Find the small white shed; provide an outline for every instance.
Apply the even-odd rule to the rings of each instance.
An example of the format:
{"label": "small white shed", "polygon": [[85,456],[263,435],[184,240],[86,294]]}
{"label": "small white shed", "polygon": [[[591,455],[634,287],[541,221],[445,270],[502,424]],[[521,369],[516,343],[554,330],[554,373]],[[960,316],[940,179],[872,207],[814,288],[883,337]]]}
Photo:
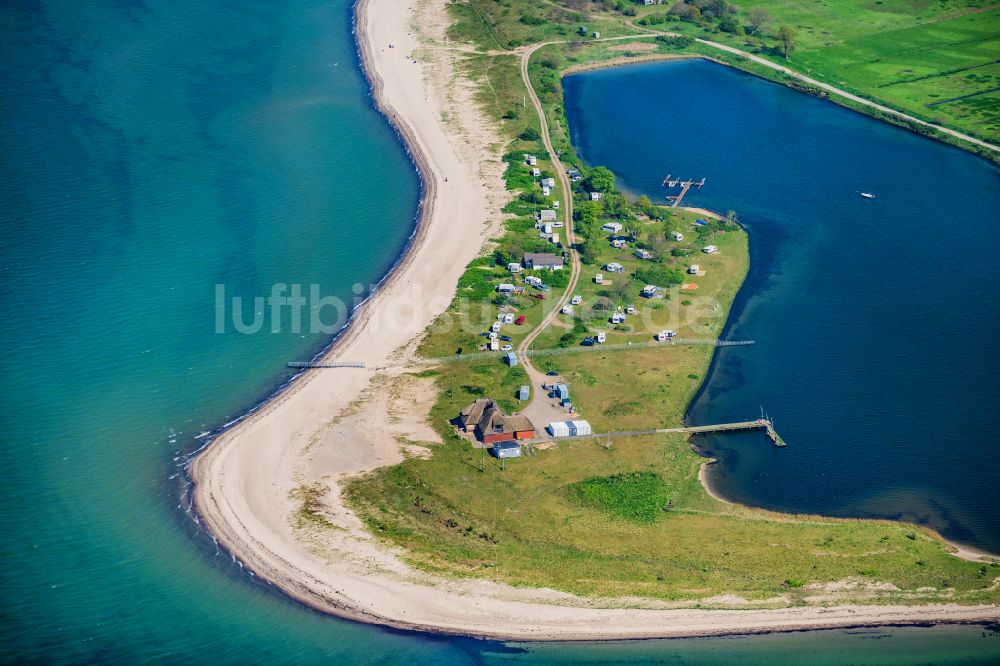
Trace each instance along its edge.
{"label": "small white shed", "polygon": [[565,422],[551,422],[546,428],[550,435],[554,437],[564,437],[569,436],[570,433],[568,424]]}

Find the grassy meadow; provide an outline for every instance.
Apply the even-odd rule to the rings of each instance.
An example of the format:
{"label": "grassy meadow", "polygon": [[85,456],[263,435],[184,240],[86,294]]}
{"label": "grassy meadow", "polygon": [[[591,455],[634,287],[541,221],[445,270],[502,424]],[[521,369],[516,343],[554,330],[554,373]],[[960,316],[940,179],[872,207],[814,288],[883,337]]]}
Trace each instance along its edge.
{"label": "grassy meadow", "polygon": [[[794,26],[802,43],[791,56],[795,69],[908,112],[921,118],[996,142],[1000,136],[1000,7],[984,0],[929,2],[898,0],[877,3],[857,0],[830,0],[826,2],[768,3],[779,22]],[[992,6],[988,11],[974,11]]]}
{"label": "grassy meadow", "polygon": [[725,594],[770,606],[834,600],[870,603],[914,603],[944,600],[962,602],[996,601],[997,567],[958,560],[923,531],[901,523],[790,516],[721,503],[708,496],[698,480],[698,467],[704,462],[679,435],[617,439],[610,444],[596,440],[564,441],[528,457],[507,461],[506,469],[445,430],[445,441],[429,459],[412,459],[353,482],[346,496],[376,535],[406,549],[406,557],[414,566],[449,576],[480,577],[520,586],[548,587],[588,596],[634,598],[619,603],[641,605],[651,599],[688,605],[731,606],[741,603]]}
{"label": "grassy meadow", "polygon": [[[767,57],[817,79],[880,102],[924,120],[954,128],[996,143],[1000,138],[1000,6],[990,0],[795,0],[780,3],[764,0],[739,1],[734,20],[740,26],[736,33],[720,30],[718,22],[673,20],[647,25],[647,29],[670,30],[729,44]],[[795,48],[788,59],[781,53],[774,35],[779,26],[788,26],[795,32]],[[751,10],[763,8],[770,14],[770,21],[754,35],[747,20]],[[662,5],[639,9],[639,18],[664,15],[670,7]]]}
{"label": "grassy meadow", "polygon": [[[702,459],[681,434],[560,441],[541,445],[503,466],[457,434],[450,423],[462,406],[481,396],[495,397],[508,412],[518,410],[515,390],[529,380],[521,367],[508,368],[499,354],[485,360],[440,363],[419,374],[434,377],[438,397],[428,420],[443,438],[428,457],[413,457],[351,481],[344,496],[376,536],[402,548],[414,566],[447,576],[484,578],[519,586],[547,587],[633,606],[779,606],[850,601],[861,603],[997,602],[1000,565],[962,561],[927,530],[903,523],[780,514],[712,499],[699,480]],[[506,184],[511,196],[504,228],[460,278],[456,299],[430,328],[418,352],[426,359],[479,353],[488,326],[504,311],[525,316],[523,325],[502,327],[514,348],[563,294],[569,273],[535,272],[552,288],[541,301],[530,287],[519,295],[500,295],[495,288],[501,281],[527,286],[506,268],[526,251],[562,251],[536,230],[532,214],[573,196],[575,228],[584,269],[574,294],[582,298],[574,313],[540,334],[533,349],[580,349],[581,353],[536,357],[540,370],[558,372],[569,385],[576,411],[600,432],[645,429],[679,424],[710,363],[713,347],[649,343],[657,330],[670,328],[683,338],[717,338],[748,267],[747,234],[726,219],[695,226],[696,214],[616,193],[611,174],[581,163],[570,144],[562,109],[561,75],[567,68],[606,60],[709,52],[688,38],[595,42],[591,39],[543,47],[532,59],[528,73],[541,100],[562,162],[583,172],[572,193],[557,189],[545,198],[524,160],[524,152],[537,156],[542,178],[555,174],[539,138],[540,124],[531,105],[526,105],[517,56],[500,52],[542,40],[572,39],[579,24],[608,36],[635,32],[629,23],[667,9],[616,2],[534,2],[527,0],[463,0],[452,4],[452,38],[473,43],[483,51],[464,60],[486,115],[497,123],[505,140]],[[923,104],[932,92],[949,95],[967,88],[916,80],[960,65],[928,50],[926,69],[911,57],[910,72],[895,72],[888,43],[873,36],[879,31],[914,31],[911,44],[957,40],[960,26],[991,18],[991,12],[952,18],[957,7],[975,7],[978,3],[827,2],[744,3],[739,11],[765,3],[780,20],[795,24],[802,38],[792,63],[811,63],[812,75],[852,77],[851,88],[875,87],[907,74],[915,81],[884,87],[906,103]],[[608,344],[632,342],[638,348],[621,351],[581,346],[584,337],[604,331]],[[718,25],[667,21],[653,28],[719,33]],[[632,304],[638,312],[621,324],[610,324],[609,314]],[[650,282],[661,288],[657,299],[641,299],[639,290]],[[600,230],[607,221],[623,224],[621,233]],[[982,31],[977,24],[965,36],[974,44]],[[606,193],[602,201],[589,201],[590,188]],[[608,262],[621,263],[625,273],[608,273]],[[940,104],[955,118],[960,105]],[[700,275],[686,273],[692,262],[701,265]],[[717,254],[700,252],[708,243],[718,246]],[[625,240],[625,248],[612,247],[612,237]],[[637,258],[636,249],[649,251],[649,259]],[[742,40],[747,37],[725,34],[718,39]],[[594,283],[597,271],[610,283]]]}
{"label": "grassy meadow", "polygon": [[[599,31],[602,38],[656,31],[674,32],[727,44],[781,63],[807,75],[920,118],[996,143],[1000,138],[1000,6],[990,0],[796,0],[778,3],[770,0],[747,0],[735,3],[718,0],[686,0],[686,7],[699,8],[697,18],[680,15],[671,2],[645,7],[629,0],[599,2],[560,0],[538,4],[524,0],[464,0],[452,6],[457,19],[451,30],[451,38],[470,42],[485,51],[496,52],[543,41],[571,41],[576,51],[593,43],[592,31]],[[722,55],[719,51],[691,46],[684,52],[707,55],[784,83],[783,78],[741,59]],[[484,98],[521,90],[498,80],[483,89]],[[786,58],[777,35],[782,26],[794,32],[792,53]],[[516,81],[516,57],[504,56],[511,61],[507,75],[490,71],[511,84]],[[751,19],[751,11],[766,10],[769,18],[758,28]],[[601,58],[622,57],[613,43],[604,45]],[[579,26],[587,26],[587,35],[579,35]],[[544,81],[538,92],[551,91]],[[505,106],[513,108],[518,100],[510,99]],[[635,58],[646,51],[628,54]]]}

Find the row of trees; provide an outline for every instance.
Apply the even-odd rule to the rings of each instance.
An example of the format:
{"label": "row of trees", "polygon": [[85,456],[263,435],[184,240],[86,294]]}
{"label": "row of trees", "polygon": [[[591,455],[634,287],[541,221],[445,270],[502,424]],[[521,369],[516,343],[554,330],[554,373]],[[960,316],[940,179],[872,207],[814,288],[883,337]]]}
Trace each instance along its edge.
{"label": "row of trees", "polygon": [[784,25],[772,32],[771,27],[773,19],[767,8],[756,6],[749,9],[746,14],[745,21],[740,22],[738,7],[727,0],[677,0],[665,14],[649,14],[638,21],[639,25],[655,26],[671,21],[684,21],[697,23],[706,27],[715,24],[720,31],[737,35],[747,35],[760,38],[772,36],[777,40],[779,50],[786,58],[790,57],[796,46],[796,33],[790,26]]}

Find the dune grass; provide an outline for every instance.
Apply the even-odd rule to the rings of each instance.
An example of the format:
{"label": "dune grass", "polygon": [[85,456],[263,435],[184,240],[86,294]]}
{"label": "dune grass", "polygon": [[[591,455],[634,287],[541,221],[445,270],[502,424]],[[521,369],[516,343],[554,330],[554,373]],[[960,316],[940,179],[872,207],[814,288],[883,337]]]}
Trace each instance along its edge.
{"label": "dune grass", "polygon": [[481,577],[516,585],[547,587],[598,597],[639,597],[695,604],[722,594],[783,605],[820,601],[837,588],[836,599],[876,603],[914,603],[946,600],[968,603],[998,600],[995,582],[999,568],[964,561],[946,553],[941,543],[922,530],[900,523],[789,516],[724,504],[709,497],[699,483],[696,472],[703,461],[678,434],[616,440],[609,448],[594,440],[563,442],[529,457],[508,461],[503,472],[495,461],[451,436],[426,460],[410,460],[351,483],[346,496],[376,535],[405,548],[406,556],[415,566],[446,575]]}

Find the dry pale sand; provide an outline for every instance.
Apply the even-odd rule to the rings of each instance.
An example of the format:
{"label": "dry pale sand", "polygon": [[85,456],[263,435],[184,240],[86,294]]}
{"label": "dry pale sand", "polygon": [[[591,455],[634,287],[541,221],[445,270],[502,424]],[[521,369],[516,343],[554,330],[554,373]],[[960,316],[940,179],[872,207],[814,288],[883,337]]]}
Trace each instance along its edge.
{"label": "dry pale sand", "polygon": [[[307,604],[336,615],[404,628],[511,639],[602,639],[704,635],[863,625],[974,621],[1000,618],[997,608],[944,605],[917,607],[824,607],[757,610],[666,609],[648,600],[586,600],[550,590],[523,590],[484,581],[449,581],[415,571],[393,550],[377,542],[340,499],[342,479],[428,451],[436,436],[423,420],[434,396],[425,380],[356,369],[310,371],[262,409],[218,438],[191,464],[196,510],[220,543],[256,573]],[[456,78],[452,60],[461,50],[443,48],[444,0],[362,0],[358,6],[358,37],[377,101],[403,134],[421,168],[427,190],[423,218],[410,253],[329,354],[330,358],[365,361],[369,367],[383,365],[387,357],[405,357],[426,326],[449,304],[459,274],[496,227],[502,191],[498,144],[473,104],[469,87]],[[322,528],[300,516],[296,488],[312,487],[320,499],[319,519],[328,523]]]}

